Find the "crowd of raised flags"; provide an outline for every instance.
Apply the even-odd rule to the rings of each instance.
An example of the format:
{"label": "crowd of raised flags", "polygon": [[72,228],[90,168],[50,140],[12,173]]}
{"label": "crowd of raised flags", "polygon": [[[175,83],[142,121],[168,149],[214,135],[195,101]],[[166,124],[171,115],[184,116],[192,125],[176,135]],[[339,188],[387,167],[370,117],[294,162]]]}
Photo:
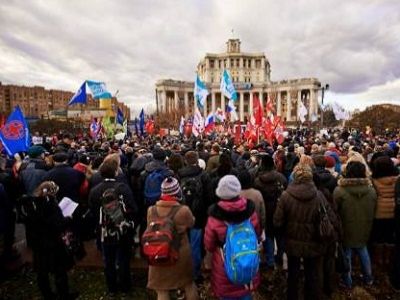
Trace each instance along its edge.
{"label": "crowd of raised flags", "polygon": [[[220,92],[229,99],[226,107],[217,109],[211,112],[204,118],[204,109],[207,104],[207,98],[209,92],[205,83],[196,75],[194,91],[195,104],[195,111],[193,116],[186,119],[182,116],[179,125],[179,134],[184,135],[191,135],[195,136],[213,134],[215,131],[233,133],[237,142],[241,141],[243,137],[249,142],[257,143],[261,136],[271,143],[275,140],[279,143],[284,140],[285,130],[285,124],[279,116],[275,115],[272,102],[269,97],[264,109],[259,98],[254,97],[252,111],[243,132],[241,124],[238,120],[236,109],[236,104],[238,97],[231,75],[228,71],[224,70],[221,77]],[[20,151],[25,151],[29,148],[30,142],[29,128],[20,108],[17,106],[4,124],[0,124],[0,140],[9,155],[13,155]],[[94,117],[89,125],[89,135],[96,140],[104,137],[111,139],[117,135],[124,138],[128,133],[127,117],[118,106],[115,115],[115,124],[108,115],[100,119]],[[90,90],[94,99],[111,99],[112,97],[104,82],[85,80],[70,100],[67,106],[87,103],[87,86]],[[138,117],[134,119],[132,132],[139,136],[155,133],[155,123],[153,117],[145,115],[143,108]],[[337,120],[349,120],[350,114],[335,102],[331,106]],[[300,99],[297,118],[303,123],[306,121],[307,109]],[[118,127],[123,131],[117,134]],[[313,122],[316,116],[311,116]]]}

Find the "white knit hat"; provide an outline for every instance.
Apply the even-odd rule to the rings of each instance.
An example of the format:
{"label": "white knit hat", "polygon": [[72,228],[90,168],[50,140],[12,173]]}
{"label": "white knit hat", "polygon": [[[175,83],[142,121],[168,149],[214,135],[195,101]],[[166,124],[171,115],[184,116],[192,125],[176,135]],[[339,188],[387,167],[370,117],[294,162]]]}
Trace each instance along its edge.
{"label": "white knit hat", "polygon": [[237,177],[233,175],[227,175],[223,177],[222,177],[219,182],[216,191],[216,195],[221,199],[226,200],[233,199],[239,196],[239,195],[241,191],[241,185]]}

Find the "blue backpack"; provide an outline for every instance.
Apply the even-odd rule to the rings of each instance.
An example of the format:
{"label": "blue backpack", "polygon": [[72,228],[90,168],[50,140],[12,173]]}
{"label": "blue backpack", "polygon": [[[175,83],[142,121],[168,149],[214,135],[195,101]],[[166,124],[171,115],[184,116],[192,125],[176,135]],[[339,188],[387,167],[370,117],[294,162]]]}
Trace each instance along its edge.
{"label": "blue backpack", "polygon": [[227,277],[231,283],[239,285],[249,285],[258,272],[260,259],[258,248],[258,239],[254,227],[248,218],[246,221],[238,224],[227,224],[226,240],[223,249],[224,266]]}
{"label": "blue backpack", "polygon": [[161,185],[166,176],[165,177],[164,171],[163,169],[159,169],[151,172],[146,178],[144,188],[145,204],[150,206],[155,204],[155,202],[159,200],[161,195]]}

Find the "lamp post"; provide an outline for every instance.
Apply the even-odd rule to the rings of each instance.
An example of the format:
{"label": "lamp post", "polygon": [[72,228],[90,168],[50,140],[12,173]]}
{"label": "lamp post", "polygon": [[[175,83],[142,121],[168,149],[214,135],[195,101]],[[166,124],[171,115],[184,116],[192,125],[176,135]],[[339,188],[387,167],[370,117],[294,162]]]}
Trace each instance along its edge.
{"label": "lamp post", "polygon": [[329,84],[325,84],[325,86],[320,87],[319,90],[321,90],[321,123],[320,125],[322,130],[323,126],[323,120],[324,112],[323,108],[324,102],[323,103],[324,99],[324,95],[326,90],[329,90]]}

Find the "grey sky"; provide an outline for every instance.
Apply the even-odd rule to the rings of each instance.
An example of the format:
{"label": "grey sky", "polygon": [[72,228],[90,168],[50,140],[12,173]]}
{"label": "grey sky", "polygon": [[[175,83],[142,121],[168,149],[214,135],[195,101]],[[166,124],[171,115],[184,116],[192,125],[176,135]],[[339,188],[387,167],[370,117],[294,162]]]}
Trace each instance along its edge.
{"label": "grey sky", "polygon": [[136,110],[154,103],[154,84],[157,79],[166,78],[193,80],[197,63],[208,52],[224,52],[226,40],[231,37],[231,28],[235,30],[235,36],[241,39],[243,51],[265,52],[271,64],[273,80],[302,77],[317,77],[324,83],[330,83],[331,90],[326,97],[327,102],[336,100],[349,109],[364,107],[373,103],[382,102],[400,103],[400,0],[361,0],[357,1],[333,0],[228,1],[218,0],[157,1],[147,0],[140,1],[70,0],[48,1],[0,1],[0,82],[33,85],[76,91],[84,79],[104,80],[111,92],[120,91],[119,98]]}

